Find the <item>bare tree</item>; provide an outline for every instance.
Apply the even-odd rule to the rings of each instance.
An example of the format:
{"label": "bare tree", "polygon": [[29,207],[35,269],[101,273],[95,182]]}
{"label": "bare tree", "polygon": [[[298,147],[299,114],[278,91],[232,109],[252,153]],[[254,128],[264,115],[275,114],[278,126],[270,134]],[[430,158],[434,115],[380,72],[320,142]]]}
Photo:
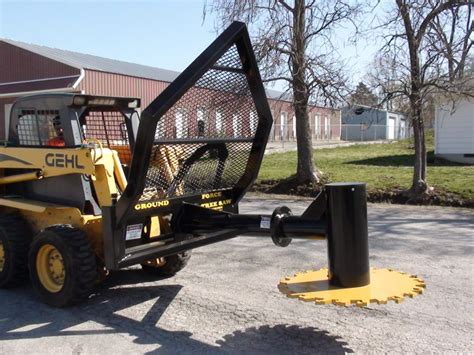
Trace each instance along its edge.
{"label": "bare tree", "polygon": [[465,70],[472,44],[470,37],[473,31],[471,16],[473,2],[464,0],[396,0],[393,10],[380,28],[385,32],[385,43],[379,53],[377,60],[378,71],[374,73],[373,78],[383,93],[385,101],[403,98],[408,102],[409,112],[414,134],[415,161],[412,185],[408,193],[414,199],[422,198],[429,190],[427,180],[427,158],[425,141],[424,112],[430,97],[441,97],[450,100],[453,104],[463,96],[473,96],[472,87],[472,79]]}
{"label": "bare tree", "polygon": [[335,55],[333,34],[336,29],[346,23],[353,23],[354,16],[358,13],[359,5],[351,0],[318,1],[312,0],[295,0],[291,2],[284,0],[214,0],[211,10],[217,13],[219,18],[218,27],[224,27],[234,20],[241,20],[249,25],[257,57],[264,81],[269,82],[284,82],[292,94],[293,106],[295,111],[298,160],[296,176],[298,183],[319,182],[320,174],[314,163],[308,111],[308,104],[312,101],[327,104],[333,104],[343,99],[348,93],[348,80],[344,74],[343,65]]}

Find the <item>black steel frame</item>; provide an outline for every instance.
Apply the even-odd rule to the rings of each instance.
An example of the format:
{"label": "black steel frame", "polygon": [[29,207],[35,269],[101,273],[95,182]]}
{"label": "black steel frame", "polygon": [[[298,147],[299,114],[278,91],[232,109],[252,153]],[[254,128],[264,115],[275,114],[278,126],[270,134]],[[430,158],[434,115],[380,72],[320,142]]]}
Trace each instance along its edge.
{"label": "black steel frame", "polygon": [[[129,218],[144,214],[135,212],[133,208],[144,188],[146,175],[149,165],[152,149],[155,142],[155,133],[158,122],[165,113],[202,77],[231,46],[235,45],[240,56],[259,120],[259,124],[256,131],[247,165],[246,173],[232,189],[232,205],[237,204],[255,180],[257,176],[266,146],[273,121],[266,95],[248,33],[244,23],[234,22],[165,89],[142,113],[136,141],[141,143],[135,146],[127,188],[117,204],[115,213],[117,222],[122,225]],[[191,143],[195,143],[200,139],[193,139]],[[210,142],[203,138],[202,142]],[[231,138],[225,142],[232,142]]]}
{"label": "black steel frame", "polygon": [[[125,236],[125,229],[127,225],[144,222],[152,216],[160,214],[179,215],[184,202],[197,204],[214,203],[223,199],[232,201],[222,209],[229,212],[238,212],[238,203],[257,177],[268,139],[273,120],[247,29],[244,23],[234,22],[165,89],[142,113],[136,139],[140,144],[135,145],[126,188],[119,200],[112,206],[103,208],[103,227],[107,266],[111,268],[118,268],[128,264],[127,260],[144,261],[162,253],[163,246],[150,244],[141,246],[140,252],[126,247]],[[158,122],[175,103],[210,69],[219,69],[215,64],[234,44],[239,55],[242,65],[240,72],[245,74],[259,121],[253,140],[232,138],[226,139],[200,139],[180,140],[179,144],[207,143],[190,158],[196,158],[207,149],[219,148],[219,160],[225,159],[228,153],[222,149],[223,143],[240,142],[251,142],[252,145],[244,174],[232,188],[211,191],[219,194],[219,198],[205,198],[200,194],[169,198],[164,206],[157,201],[156,207],[141,209],[135,208],[144,189],[147,173],[154,144],[173,144],[173,140],[156,141],[155,134]],[[194,241],[188,241],[184,244],[193,245]],[[180,182],[176,181],[171,187]]]}
{"label": "black steel frame", "polygon": [[[284,206],[275,209],[272,215],[238,215],[238,203],[257,176],[271,127],[272,118],[247,31],[243,23],[234,22],[161,94],[143,112],[137,136],[137,143],[132,160],[128,185],[120,199],[109,206],[103,207],[103,230],[106,268],[116,269],[147,261],[154,258],[163,257],[242,235],[268,236],[277,246],[287,247],[293,238],[312,239],[326,238],[328,242],[329,278],[333,285],[348,287],[362,286],[370,283],[369,274],[367,220],[365,183],[328,184],[301,216],[293,216],[290,209]],[[137,203],[145,185],[145,181],[155,137],[155,131],[159,120],[234,43],[239,53],[259,118],[259,122],[245,173],[234,187],[223,190],[212,190],[211,197],[200,194],[157,201],[156,206],[151,203],[142,209]],[[151,216],[171,214],[171,232],[158,237],[145,239],[134,245],[127,244],[125,234],[127,225],[145,223]],[[225,145],[227,140],[198,140],[204,144],[188,158],[184,168],[191,165],[210,149],[218,150],[219,163],[226,160],[229,153]],[[206,207],[223,199],[232,202],[216,210]],[[186,175],[184,170],[171,183],[168,193],[172,194],[174,188],[180,184],[180,176]]]}

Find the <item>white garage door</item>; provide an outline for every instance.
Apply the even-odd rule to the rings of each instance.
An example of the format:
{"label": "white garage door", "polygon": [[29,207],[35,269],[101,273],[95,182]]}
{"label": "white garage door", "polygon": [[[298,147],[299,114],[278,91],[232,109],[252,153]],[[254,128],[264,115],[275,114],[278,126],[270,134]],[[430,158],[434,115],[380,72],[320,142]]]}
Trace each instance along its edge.
{"label": "white garage door", "polygon": [[389,117],[388,122],[388,128],[387,137],[390,141],[391,140],[395,139],[395,118],[393,117]]}

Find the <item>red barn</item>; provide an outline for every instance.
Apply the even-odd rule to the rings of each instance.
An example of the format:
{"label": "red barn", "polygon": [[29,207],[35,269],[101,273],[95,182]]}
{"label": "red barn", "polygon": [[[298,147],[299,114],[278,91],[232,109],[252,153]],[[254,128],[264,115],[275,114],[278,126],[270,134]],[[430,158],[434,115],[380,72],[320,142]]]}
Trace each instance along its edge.
{"label": "red barn", "polygon": [[[146,107],[152,100],[162,92],[167,85],[177,77],[178,72],[80,53],[4,39],[0,39],[0,140],[5,138],[5,117],[8,117],[12,102],[18,97],[31,94],[49,92],[79,92],[84,94],[108,96],[136,97],[141,99],[142,108]],[[271,140],[295,140],[295,133],[294,112],[289,98],[281,93],[273,90],[267,90],[267,94],[274,119],[274,126],[272,130]],[[311,106],[309,111],[311,128],[313,139],[339,139],[341,130],[341,115],[339,110],[315,106]],[[197,112],[188,114],[188,119],[198,119],[206,113]],[[252,129],[243,122],[242,129]]]}

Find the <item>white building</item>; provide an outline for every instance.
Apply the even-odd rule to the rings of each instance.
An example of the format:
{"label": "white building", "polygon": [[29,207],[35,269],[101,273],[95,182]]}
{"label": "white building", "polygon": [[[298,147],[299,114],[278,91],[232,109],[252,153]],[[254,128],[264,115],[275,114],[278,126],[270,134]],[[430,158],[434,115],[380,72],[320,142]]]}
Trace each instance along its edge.
{"label": "white building", "polygon": [[435,155],[456,162],[474,164],[474,100],[469,100],[465,99],[457,103],[455,110],[453,112],[451,104],[439,104],[436,106],[435,121]]}
{"label": "white building", "polygon": [[357,105],[341,108],[342,116],[342,125],[341,139],[351,141],[391,140],[404,139],[410,137],[411,131],[409,127],[407,118],[401,113],[368,106]]}

